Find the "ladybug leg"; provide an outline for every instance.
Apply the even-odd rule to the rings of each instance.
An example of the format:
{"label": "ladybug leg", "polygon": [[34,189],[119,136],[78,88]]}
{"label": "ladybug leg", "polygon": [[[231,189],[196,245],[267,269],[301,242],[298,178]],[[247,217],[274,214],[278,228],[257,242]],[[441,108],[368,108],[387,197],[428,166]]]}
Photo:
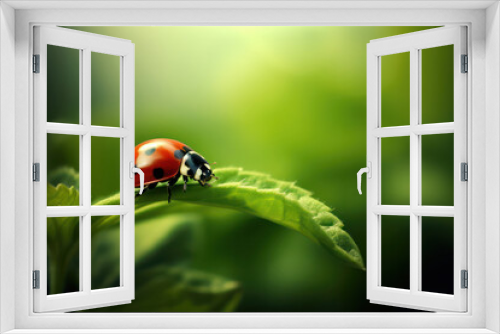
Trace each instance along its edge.
{"label": "ladybug leg", "polygon": [[187,188],[188,177],[184,175],[183,176],[184,185],[183,187],[183,191],[186,192]]}
{"label": "ladybug leg", "polygon": [[180,174],[179,174],[172,179],[168,181],[167,189],[168,193],[168,203],[172,202],[171,201],[172,191],[173,186],[175,185],[178,180],[180,176]]}
{"label": "ladybug leg", "polygon": [[172,194],[171,185],[169,181],[167,188],[168,196],[168,203],[170,203],[171,202],[171,198]]}
{"label": "ladybug leg", "polygon": [[204,182],[198,181],[201,186],[204,187],[211,187],[211,184],[207,183],[209,182]]}

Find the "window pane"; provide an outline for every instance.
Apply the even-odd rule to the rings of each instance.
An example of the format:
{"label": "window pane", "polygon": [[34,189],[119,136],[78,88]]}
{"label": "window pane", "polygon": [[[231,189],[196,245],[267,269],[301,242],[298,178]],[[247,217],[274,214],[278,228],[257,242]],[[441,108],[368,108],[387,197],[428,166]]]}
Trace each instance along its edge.
{"label": "window pane", "polygon": [[381,56],[381,119],[383,127],[394,126],[409,125],[410,121],[410,52]]}
{"label": "window pane", "polygon": [[120,287],[120,222],[121,216],[93,216],[91,219],[91,289],[98,289],[116,287]]}
{"label": "window pane", "polygon": [[422,205],[429,205],[454,206],[454,173],[453,169],[454,151],[454,134],[439,134],[437,135],[426,135],[421,137],[422,145]]}
{"label": "window pane", "polygon": [[453,45],[439,47],[421,50],[422,64],[422,89],[422,124],[430,123],[453,122],[454,118],[454,100]]}
{"label": "window pane", "polygon": [[382,279],[382,286],[405,289],[410,289],[410,218],[407,216],[381,216],[381,241],[382,257],[381,261]]}
{"label": "window pane", "polygon": [[69,206],[80,205],[79,196],[79,158],[80,137],[75,135],[47,134],[47,206]]}
{"label": "window pane", "polygon": [[92,205],[101,205],[99,201],[112,195],[116,194],[120,197],[120,177],[121,173],[120,162],[120,143],[121,139],[117,138],[97,137],[92,137],[91,142],[91,160],[92,176],[91,187]]}
{"label": "window pane", "polygon": [[409,137],[391,137],[389,138],[382,138],[381,171],[381,183],[382,205],[409,205],[410,189],[410,152],[410,144]]}
{"label": "window pane", "polygon": [[120,127],[120,57],[116,56],[92,52],[91,61],[91,121],[92,125]]}
{"label": "window pane", "polygon": [[453,285],[454,259],[453,253],[454,249],[454,244],[453,240],[454,234],[454,220],[450,217],[422,217],[422,291],[450,294],[454,293]]}
{"label": "window pane", "polygon": [[80,124],[80,99],[79,95],[80,87],[79,83],[80,63],[80,50],[51,45],[47,45],[47,122],[54,122]]}
{"label": "window pane", "polygon": [[59,217],[55,218],[47,218],[47,291],[48,295],[80,291],[80,279],[79,281],[80,267],[79,257],[80,244],[79,240],[80,232],[80,217]]}

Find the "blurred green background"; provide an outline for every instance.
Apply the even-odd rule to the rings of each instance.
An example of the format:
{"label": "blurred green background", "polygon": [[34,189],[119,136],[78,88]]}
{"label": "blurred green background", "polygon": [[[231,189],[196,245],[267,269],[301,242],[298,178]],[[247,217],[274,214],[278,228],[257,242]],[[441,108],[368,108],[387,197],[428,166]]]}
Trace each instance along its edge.
{"label": "blurred green background", "polygon": [[[315,197],[332,207],[364,254],[366,250],[366,198],[356,191],[356,172],[366,165],[366,46],[370,40],[427,29],[429,27],[69,27],[78,30],[130,40],[135,44],[136,144],[152,138],[173,138],[187,144],[220,167],[235,166],[271,174],[274,178],[292,181],[314,193]],[[138,216],[136,223],[136,299],[128,306],[110,307],[104,311],[160,312],[164,311],[329,312],[404,311],[400,309],[370,304],[366,297],[366,272],[349,268],[300,234],[251,216],[222,209],[177,204],[169,208],[158,208],[158,214]],[[428,123],[453,121],[453,72],[451,66],[452,46],[422,51],[422,122]],[[78,51],[49,46],[48,121],[78,123]],[[426,205],[453,205],[453,135],[435,135],[422,138],[422,202]],[[446,218],[426,218],[423,229],[424,287],[427,291],[449,292],[453,267],[453,221]],[[93,53],[92,58],[92,125],[119,126],[119,61],[117,57]],[[409,55],[402,54],[382,57],[382,126],[408,125],[409,121]],[[409,204],[409,138],[387,138],[382,141],[382,204]],[[407,217],[383,217],[383,283],[389,286],[406,287],[409,275],[409,230]],[[119,143],[117,139],[93,138],[92,143],[92,202],[115,194],[119,189]],[[116,230],[93,234],[93,262],[92,283],[96,287],[117,286],[117,259]],[[62,165],[79,169],[78,138],[61,135],[48,135],[49,174]],[[170,284],[178,288],[162,292]],[[59,243],[55,237],[48,243]]]}

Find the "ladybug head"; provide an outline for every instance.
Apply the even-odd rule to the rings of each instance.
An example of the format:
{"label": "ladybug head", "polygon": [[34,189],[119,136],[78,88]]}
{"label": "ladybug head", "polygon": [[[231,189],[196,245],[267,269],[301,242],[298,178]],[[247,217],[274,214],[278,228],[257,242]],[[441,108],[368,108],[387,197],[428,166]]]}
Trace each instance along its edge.
{"label": "ladybug head", "polygon": [[180,171],[181,174],[187,176],[203,185],[207,182],[211,180],[214,175],[208,163],[201,155],[194,151],[190,151],[185,154],[182,160]]}

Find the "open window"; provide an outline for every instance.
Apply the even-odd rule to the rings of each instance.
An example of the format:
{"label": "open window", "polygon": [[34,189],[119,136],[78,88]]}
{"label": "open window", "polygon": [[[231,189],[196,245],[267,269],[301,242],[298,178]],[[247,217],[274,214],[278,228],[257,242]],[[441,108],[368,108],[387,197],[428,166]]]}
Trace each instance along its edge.
{"label": "open window", "polygon": [[[35,31],[34,86],[35,129],[34,154],[36,183],[34,187],[35,201],[35,308],[36,312],[69,311],[127,303],[134,299],[134,242],[133,153],[134,145],[133,68],[134,46],[128,41],[53,27],[37,27]],[[368,45],[368,211],[368,297],[372,302],[428,310],[466,311],[466,291],[463,287],[466,273],[466,181],[466,130],[466,104],[465,29],[458,27],[431,30],[373,41]],[[119,249],[112,250],[116,256],[105,256],[115,261],[95,267],[94,254],[99,245],[94,245],[93,232],[111,220],[119,223],[118,231]],[[96,182],[103,169],[114,168],[118,177],[119,205],[105,205],[96,194]],[[73,166],[79,176],[62,190],[50,186],[49,179],[58,165]],[[60,273],[53,263],[65,263],[78,284],[64,287],[53,285],[51,278]],[[73,245],[72,252],[57,255],[65,258],[52,261],[50,236],[56,236]],[[94,72],[91,66],[101,57],[110,57],[116,66],[117,81],[110,80],[114,75]],[[119,281],[97,286],[92,281],[93,272],[119,269]],[[387,267],[398,268],[401,276],[408,277],[407,285],[395,285],[385,271]],[[396,243],[400,250],[395,256],[406,258],[407,266],[401,266],[393,254],[385,254],[387,243]],[[100,79],[113,86],[118,94],[103,94],[95,89]],[[387,76],[396,76],[389,81],[407,89],[407,94],[390,94],[391,86],[386,84]],[[51,152],[57,152],[58,145],[70,146],[74,156],[46,156]],[[428,184],[436,184],[450,193],[451,197],[433,196]],[[105,106],[115,116],[103,117],[97,102],[115,98]],[[427,243],[438,243],[443,249],[442,254],[426,254]],[[431,172],[438,166],[448,168],[446,179],[436,179]],[[109,150],[109,160],[96,161],[93,157],[96,150]],[[443,163],[428,160],[428,150],[442,152]],[[436,265],[451,268],[448,275],[435,276],[433,270]],[[388,229],[401,231],[399,240],[389,240],[384,232]],[[66,191],[71,202],[58,202],[57,191]],[[439,89],[428,90],[426,86],[431,81],[440,81]],[[55,100],[63,113],[54,114],[51,105]],[[65,72],[58,71],[58,63],[63,61],[73,66],[65,66]],[[77,85],[68,85],[67,80],[76,80]]]}
{"label": "open window", "polygon": [[[35,28],[33,69],[34,74],[34,134],[34,182],[34,227],[34,312],[67,311],[86,309],[130,302],[134,297],[134,122],[134,45],[130,41],[60,28],[40,26]],[[115,263],[107,263],[105,270],[119,270],[120,282],[111,282],[106,286],[95,286],[92,281],[92,270],[97,270],[91,260],[93,251],[102,251],[92,240],[93,231],[111,220],[120,225],[119,231],[114,237],[119,239],[119,249],[113,250]],[[51,284],[51,276],[62,274],[51,263],[52,255],[47,246],[54,235],[73,245],[71,253],[59,254],[70,269],[64,275],[74,275],[79,283],[72,287],[62,287]],[[113,169],[120,196],[119,205],[109,205],[97,202],[96,183],[103,168]],[[67,182],[65,188],[54,189],[48,182],[48,176],[58,172],[58,163],[62,166],[61,159],[69,159],[68,164],[79,172],[79,176]],[[92,61],[107,58],[111,74],[91,72]],[[49,145],[52,153],[61,145],[72,147],[73,157],[47,157]],[[91,161],[94,150],[105,150],[109,152],[107,161]],[[101,85],[109,85],[114,94],[107,94],[91,89],[102,80]],[[48,105],[48,94],[57,96],[58,109],[64,113],[54,114],[54,106]],[[59,62],[71,63],[72,72],[57,70]],[[113,116],[103,118],[98,103],[103,103]],[[58,201],[57,194],[62,191],[70,193],[70,200]],[[76,81],[77,85],[67,85],[70,80]],[[68,87],[79,87],[71,92]],[[54,233],[46,233],[50,228]]]}
{"label": "open window", "polygon": [[[467,182],[466,106],[467,102],[466,79],[467,65],[466,32],[464,27],[444,27],[372,41],[367,45],[367,287],[367,298],[374,303],[426,310],[466,311],[467,245],[466,230],[467,218]],[[407,94],[390,94],[391,86],[385,84],[384,78],[396,75],[400,78],[399,84],[407,88]],[[392,285],[395,280],[385,273],[384,267],[398,265],[398,274],[409,278],[406,285]],[[434,178],[431,170],[437,166],[448,169],[448,178]],[[426,247],[430,243],[442,244],[442,254],[427,254]],[[383,236],[386,229],[397,229],[401,239],[392,240]],[[429,161],[427,152],[441,150],[442,161]],[[450,275],[434,275],[433,270],[436,266],[447,266]],[[450,195],[446,198],[433,196],[433,189],[437,188],[447,190]],[[392,243],[401,249],[397,254],[384,252],[385,246]],[[425,86],[436,80],[440,82],[439,89],[428,90]]]}

